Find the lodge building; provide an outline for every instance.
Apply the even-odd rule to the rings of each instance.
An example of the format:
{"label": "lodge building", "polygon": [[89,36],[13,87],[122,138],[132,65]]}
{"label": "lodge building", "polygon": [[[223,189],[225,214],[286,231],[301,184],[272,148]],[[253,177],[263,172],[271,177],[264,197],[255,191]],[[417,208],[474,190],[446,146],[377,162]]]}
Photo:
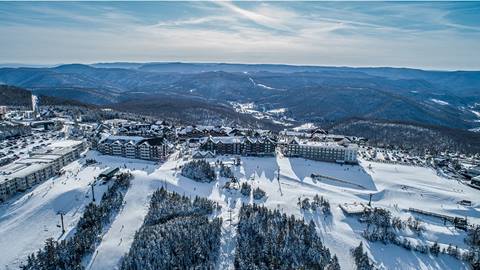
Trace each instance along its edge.
{"label": "lodge building", "polygon": [[81,141],[66,140],[53,144],[49,147],[36,152],[31,153],[29,157],[16,161],[13,163],[0,168],[0,200],[4,201],[14,195],[18,192],[22,192],[35,185],[43,182],[59,173],[63,167],[72,162],[80,157],[80,153],[85,149],[85,143]]}
{"label": "lodge building", "polygon": [[290,141],[283,149],[284,155],[290,157],[301,157],[314,160],[331,162],[357,164],[358,163],[357,158],[358,147],[356,145],[352,144],[328,142],[320,142],[310,141],[306,140],[302,141],[296,138]]}
{"label": "lodge building", "polygon": [[145,138],[138,136],[109,136],[97,142],[97,150],[103,154],[108,155],[137,159],[152,160],[156,161],[165,159],[171,151],[172,147],[165,138]]}
{"label": "lodge building", "polygon": [[216,154],[229,154],[251,156],[265,156],[274,155],[276,146],[276,142],[268,137],[250,137],[238,136],[216,137],[212,137],[210,136],[205,138],[201,142],[200,149],[204,151],[210,151]]}

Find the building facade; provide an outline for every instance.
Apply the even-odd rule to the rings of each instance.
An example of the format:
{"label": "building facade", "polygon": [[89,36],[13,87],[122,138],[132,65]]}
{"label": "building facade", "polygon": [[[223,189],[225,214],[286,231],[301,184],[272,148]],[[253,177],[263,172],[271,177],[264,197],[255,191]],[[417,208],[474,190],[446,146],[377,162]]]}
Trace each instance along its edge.
{"label": "building facade", "polygon": [[232,137],[207,137],[201,142],[200,149],[204,151],[210,151],[216,154],[226,154],[259,156],[274,155],[276,146],[276,142],[271,139],[267,137],[250,137],[234,136]]}
{"label": "building facade", "polygon": [[156,161],[165,159],[171,151],[172,148],[169,142],[163,138],[145,138],[137,136],[109,136],[99,141],[96,146],[98,151],[105,155],[120,156],[128,158],[150,160]]}
{"label": "building facade", "polygon": [[35,185],[41,183],[50,178],[56,175],[58,175],[62,168],[80,157],[80,153],[85,149],[85,143],[82,141],[63,141],[62,146],[47,148],[30,154],[30,157],[16,161],[13,163],[0,168],[0,200],[4,201],[14,195],[18,192],[22,192]]}
{"label": "building facade", "polygon": [[292,157],[300,157],[314,160],[331,162],[344,163],[354,164],[358,163],[357,158],[358,147],[356,145],[348,144],[341,144],[329,142],[323,142],[301,141],[297,139],[292,139],[286,146],[283,151],[285,156]]}

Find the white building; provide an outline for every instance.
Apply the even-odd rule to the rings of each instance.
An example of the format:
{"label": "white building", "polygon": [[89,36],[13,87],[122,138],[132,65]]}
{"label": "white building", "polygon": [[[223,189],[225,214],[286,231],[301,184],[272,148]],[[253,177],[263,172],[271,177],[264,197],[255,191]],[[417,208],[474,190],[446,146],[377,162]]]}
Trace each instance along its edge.
{"label": "white building", "polygon": [[29,188],[46,180],[58,174],[63,167],[80,157],[80,153],[84,150],[85,146],[83,141],[64,140],[53,144],[49,147],[33,153],[27,158],[22,159],[6,166],[0,167],[0,200],[4,201],[19,192],[25,191]]}
{"label": "white building", "polygon": [[358,163],[357,158],[358,146],[353,144],[341,144],[333,142],[318,142],[306,140],[292,139],[286,146],[284,149],[284,155],[291,157],[302,157],[308,159],[331,162],[344,163],[349,163],[354,164]]}
{"label": "white building", "polygon": [[146,138],[138,136],[109,136],[102,139],[97,143],[97,150],[103,154],[108,155],[119,156],[136,159],[155,160],[162,160],[166,158],[171,151],[173,147],[165,138]]}

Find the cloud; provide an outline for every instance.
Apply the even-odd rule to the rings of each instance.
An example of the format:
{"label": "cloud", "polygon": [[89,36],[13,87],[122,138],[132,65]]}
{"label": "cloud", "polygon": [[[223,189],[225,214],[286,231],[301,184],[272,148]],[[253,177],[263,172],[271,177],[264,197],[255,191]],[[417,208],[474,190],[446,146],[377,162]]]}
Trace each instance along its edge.
{"label": "cloud", "polygon": [[265,63],[367,66],[403,66],[448,69],[480,69],[480,59],[476,52],[480,40],[479,23],[474,18],[466,21],[464,14],[476,7],[469,4],[458,3],[454,5],[423,3],[347,3],[241,2],[124,3],[109,3],[55,3],[0,5],[0,33],[4,38],[0,44],[0,59],[5,62],[48,63],[115,61],[187,61]]}
{"label": "cloud", "polygon": [[[285,14],[293,15],[290,13],[282,12],[284,13],[275,15],[277,16],[272,16],[272,14],[266,14],[245,9],[238,6],[231,2],[227,1],[219,1],[213,3],[217,3],[216,4],[226,8],[236,14],[257,24],[270,28],[283,31],[288,31],[292,30],[285,24],[285,20],[293,16],[288,16],[285,18]],[[262,7],[264,8],[258,11],[266,11],[265,6]]]}

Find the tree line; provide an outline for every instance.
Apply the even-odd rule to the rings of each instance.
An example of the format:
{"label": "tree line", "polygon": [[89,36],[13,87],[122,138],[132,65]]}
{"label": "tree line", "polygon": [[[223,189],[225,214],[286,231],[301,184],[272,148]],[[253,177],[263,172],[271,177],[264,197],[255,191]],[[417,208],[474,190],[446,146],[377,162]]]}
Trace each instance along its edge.
{"label": "tree line", "polygon": [[240,210],[238,229],[238,235],[234,263],[235,269],[322,269],[335,270],[340,269],[337,257],[331,255],[329,249],[324,246],[317,232],[313,222],[307,224],[303,221],[279,212],[278,210],[271,210],[255,205],[243,205]]}
{"label": "tree line", "polygon": [[81,270],[85,268],[82,264],[82,260],[87,254],[91,254],[101,239],[101,236],[106,226],[112,221],[112,217],[119,211],[123,204],[124,195],[130,185],[130,181],[132,177],[130,173],[122,173],[115,179],[113,183],[103,195],[99,204],[91,203],[86,206],[83,216],[79,220],[74,235],[70,238],[60,241],[56,241],[52,238],[47,239],[44,247],[37,252],[30,255],[25,263],[20,268],[24,270],[54,270],[58,269]]}
{"label": "tree line", "polygon": [[175,192],[168,192],[163,187],[153,193],[148,212],[142,226],[136,233],[129,251],[122,259],[120,265],[122,270],[162,269],[213,269],[219,253],[221,228],[222,220],[218,218],[211,220],[207,217],[219,209],[218,204],[205,198],[196,197],[192,200]]}

